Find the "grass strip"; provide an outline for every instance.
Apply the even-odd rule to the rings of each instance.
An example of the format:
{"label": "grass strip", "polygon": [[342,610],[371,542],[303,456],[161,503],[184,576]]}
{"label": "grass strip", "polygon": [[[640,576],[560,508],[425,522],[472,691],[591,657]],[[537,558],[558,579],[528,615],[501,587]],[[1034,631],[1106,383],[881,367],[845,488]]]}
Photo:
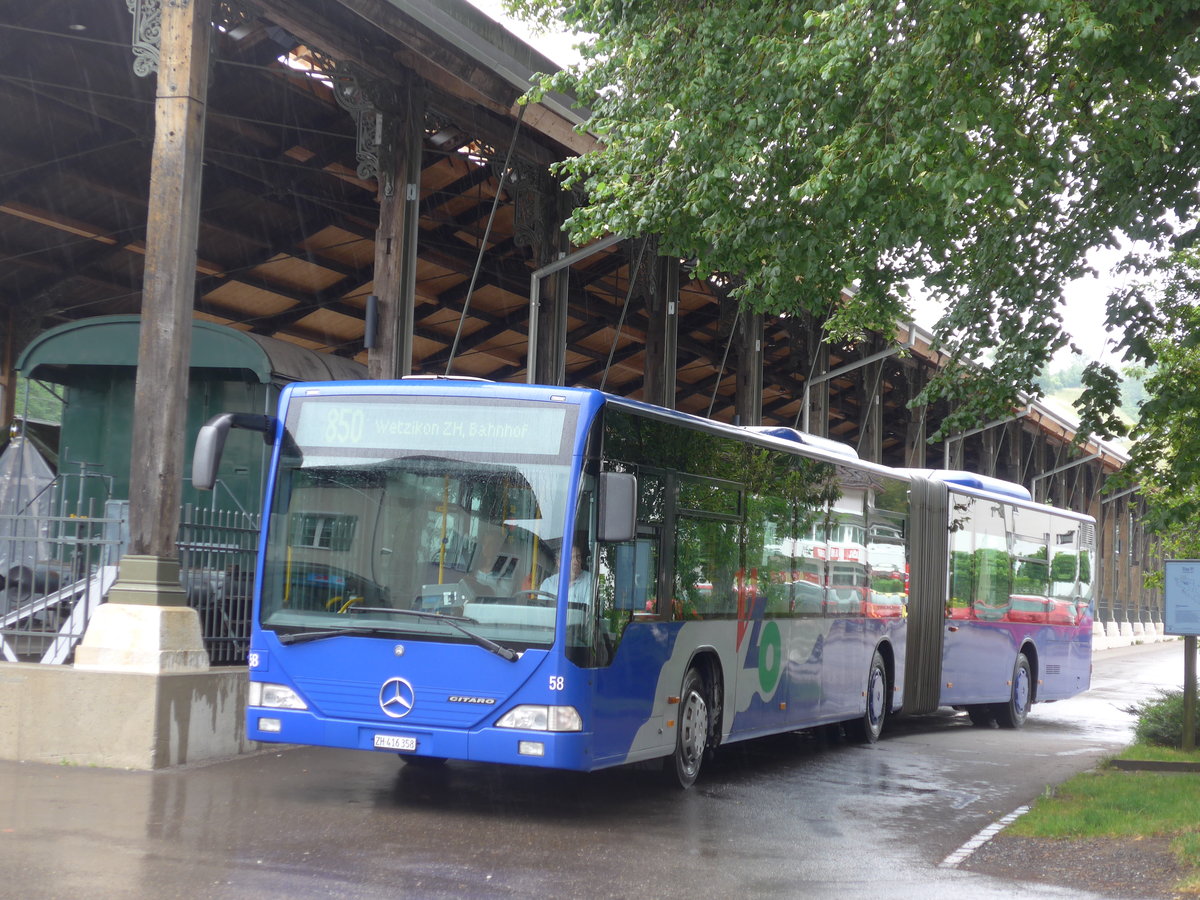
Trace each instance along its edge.
{"label": "grass strip", "polygon": [[[1177,888],[1182,892],[1200,894],[1200,775],[1123,771],[1107,765],[1075,777],[1060,785],[1049,787],[1028,813],[1010,826],[1007,832],[1015,836],[1039,838],[1117,838],[1166,837],[1171,839],[1171,849],[1179,863],[1191,873]],[[1118,758],[1142,760],[1200,762],[1200,752],[1184,753],[1178,750],[1135,744],[1122,752]]]}

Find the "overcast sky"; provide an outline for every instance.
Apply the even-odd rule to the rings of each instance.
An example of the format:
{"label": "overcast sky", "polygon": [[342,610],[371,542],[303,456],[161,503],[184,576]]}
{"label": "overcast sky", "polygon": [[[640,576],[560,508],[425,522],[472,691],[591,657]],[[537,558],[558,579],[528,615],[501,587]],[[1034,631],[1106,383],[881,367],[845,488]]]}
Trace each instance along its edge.
{"label": "overcast sky", "polygon": [[501,22],[510,31],[523,39],[553,61],[564,67],[579,58],[578,54],[572,49],[574,41],[572,36],[562,33],[535,34],[524,23],[510,19],[502,12],[502,0],[466,0],[472,5],[481,10],[495,20]]}

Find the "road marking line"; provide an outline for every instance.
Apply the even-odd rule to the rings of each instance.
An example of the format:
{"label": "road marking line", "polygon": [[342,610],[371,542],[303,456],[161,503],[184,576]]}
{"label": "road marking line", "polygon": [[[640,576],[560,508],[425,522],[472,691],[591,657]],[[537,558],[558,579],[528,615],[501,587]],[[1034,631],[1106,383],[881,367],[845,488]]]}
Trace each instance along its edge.
{"label": "road marking line", "polygon": [[978,833],[940,863],[938,868],[956,868],[972,854],[991,839],[1008,825],[1030,810],[1030,806],[1022,806],[987,827]]}

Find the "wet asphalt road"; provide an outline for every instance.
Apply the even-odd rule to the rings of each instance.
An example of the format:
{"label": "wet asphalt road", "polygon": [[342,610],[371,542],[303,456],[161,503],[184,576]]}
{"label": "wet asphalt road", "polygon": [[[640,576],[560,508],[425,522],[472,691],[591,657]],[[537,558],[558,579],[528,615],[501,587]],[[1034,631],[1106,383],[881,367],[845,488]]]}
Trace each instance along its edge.
{"label": "wet asphalt road", "polygon": [[1083,898],[1094,896],[1064,888],[1017,884],[938,865],[977,832],[1128,741],[1132,719],[1120,708],[1182,681],[1182,642],[1099,652],[1092,692],[1070,701],[1036,707],[1022,732],[977,729],[953,712],[898,721],[878,745],[863,748],[826,735],[800,733],[727,748],[689,792],[664,787],[652,767],[630,767],[589,775],[454,763],[439,769],[405,766],[393,755],[301,748],[154,773],[0,762],[0,898],[464,897],[863,898]]}

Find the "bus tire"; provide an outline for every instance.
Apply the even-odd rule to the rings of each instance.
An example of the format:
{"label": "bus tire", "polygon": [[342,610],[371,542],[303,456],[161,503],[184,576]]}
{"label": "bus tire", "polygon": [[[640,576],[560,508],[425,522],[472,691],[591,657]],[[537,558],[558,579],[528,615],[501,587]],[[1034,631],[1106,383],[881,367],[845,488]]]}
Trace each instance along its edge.
{"label": "bus tire", "polygon": [[695,668],[690,668],[684,678],[680,693],[674,753],[664,760],[664,771],[669,781],[684,789],[689,788],[697,779],[707,747],[710,724],[710,713],[703,679]]}
{"label": "bus tire", "polygon": [[997,723],[1001,728],[1016,729],[1023,727],[1033,700],[1033,681],[1031,667],[1025,653],[1019,653],[1014,665],[1009,702],[995,704],[992,708]]}
{"label": "bus tire", "polygon": [[888,683],[886,666],[880,653],[876,651],[873,656],[867,678],[865,708],[862,717],[846,723],[846,732],[851,739],[863,743],[875,743],[881,735],[886,721],[888,709]]}

